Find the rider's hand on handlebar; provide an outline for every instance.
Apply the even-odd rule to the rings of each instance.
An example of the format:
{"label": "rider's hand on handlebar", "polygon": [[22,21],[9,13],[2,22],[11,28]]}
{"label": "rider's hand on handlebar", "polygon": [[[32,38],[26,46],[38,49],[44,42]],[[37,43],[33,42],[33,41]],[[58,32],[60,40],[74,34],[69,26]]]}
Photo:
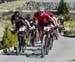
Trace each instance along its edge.
{"label": "rider's hand on handlebar", "polygon": [[29,28],[30,30],[35,29],[35,26],[33,26]]}

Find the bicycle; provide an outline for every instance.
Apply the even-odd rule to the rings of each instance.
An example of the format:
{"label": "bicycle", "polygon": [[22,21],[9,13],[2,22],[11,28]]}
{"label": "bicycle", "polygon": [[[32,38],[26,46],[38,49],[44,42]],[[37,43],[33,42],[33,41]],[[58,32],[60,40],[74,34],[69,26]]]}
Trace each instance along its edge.
{"label": "bicycle", "polygon": [[29,35],[30,33],[30,42],[33,47],[34,45],[36,35],[36,33],[35,29],[31,29]]}
{"label": "bicycle", "polygon": [[[40,41],[41,39],[41,58],[44,58],[45,54],[48,54],[49,50],[48,48],[49,44],[48,45],[50,37],[49,31],[50,33],[49,28],[50,27],[44,27],[45,29],[41,28],[39,31],[40,33],[41,31]],[[48,30],[47,32],[46,28],[48,28]]]}
{"label": "bicycle", "polygon": [[50,27],[46,27],[48,26],[44,27],[44,32],[42,40],[43,43],[44,41],[43,45],[44,44],[45,51],[44,49],[46,55],[48,55],[50,46],[53,47],[51,45],[52,43],[50,42],[54,42],[52,40],[51,34]]}
{"label": "bicycle", "polygon": [[29,34],[30,38],[30,42],[33,47],[34,45],[34,43],[38,41],[38,38],[36,32],[37,34],[37,29],[33,21],[30,21],[30,24],[32,28],[30,30]]}
{"label": "bicycle", "polygon": [[18,43],[16,48],[16,52],[17,56],[21,51],[24,53],[24,46],[26,49],[26,37],[24,29],[25,30],[24,26],[25,27],[24,25],[22,28],[21,26],[18,32]]}
{"label": "bicycle", "polygon": [[[58,28],[57,27],[57,26],[50,28],[50,26],[45,26],[43,31],[41,32],[43,32],[42,39],[42,54],[43,52],[42,56],[43,58],[45,54],[48,55],[50,49],[51,51],[52,48],[54,39],[53,41],[53,32],[52,31]],[[43,51],[44,49],[44,53]]]}
{"label": "bicycle", "polygon": [[[49,49],[51,50],[53,45],[53,41],[54,41],[54,36],[56,39],[58,39],[58,34],[57,34],[57,31],[54,31],[54,30],[57,30],[58,27],[58,25],[55,26],[51,28],[50,28],[50,43],[49,44],[50,44]],[[56,33],[53,33],[56,32]],[[54,32],[53,31],[54,31]],[[54,35],[55,34],[55,35]]]}

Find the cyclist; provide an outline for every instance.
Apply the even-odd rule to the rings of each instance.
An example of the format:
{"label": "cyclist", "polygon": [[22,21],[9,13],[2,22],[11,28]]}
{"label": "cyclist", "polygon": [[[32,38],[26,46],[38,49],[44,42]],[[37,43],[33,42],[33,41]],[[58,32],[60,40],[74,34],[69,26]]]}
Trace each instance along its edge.
{"label": "cyclist", "polygon": [[59,33],[62,34],[63,33],[64,23],[64,16],[61,15],[61,18],[59,20],[59,25],[60,25],[59,29]]}
{"label": "cyclist", "polygon": [[[37,20],[36,23],[37,26],[38,24],[39,31],[41,26],[42,28],[47,25],[49,24],[53,24],[51,25],[55,26],[55,22],[53,18],[54,17],[52,17],[47,13],[43,10],[45,9],[39,9],[38,11],[34,13],[34,19]],[[39,37],[41,37],[42,32],[40,30],[40,34]]]}
{"label": "cyclist", "polygon": [[57,35],[58,29],[57,31],[58,25],[57,18],[55,17],[51,11],[45,10],[45,12],[49,14],[54,20],[55,22],[55,26],[54,35],[56,38],[57,40],[58,38],[58,33]]}
{"label": "cyclist", "polygon": [[61,16],[60,20],[60,24],[64,27],[64,16]]}
{"label": "cyclist", "polygon": [[49,15],[54,19],[56,26],[58,24],[57,21],[57,19],[52,12],[47,10],[46,8],[45,11],[48,15]]}
{"label": "cyclist", "polygon": [[30,24],[31,28],[34,24],[34,21],[32,16],[30,15],[32,14],[27,14],[25,18]]}
{"label": "cyclist", "polygon": [[21,24],[22,25],[28,25],[28,27],[31,27],[29,22],[24,18],[21,16],[20,17],[20,12],[19,11],[15,11],[13,15],[11,17],[11,22],[13,26],[15,23],[16,30],[19,30]]}
{"label": "cyclist", "polygon": [[32,18],[31,14],[27,14],[25,18],[30,22],[33,20],[33,16]]}
{"label": "cyclist", "polygon": [[[30,26],[28,27],[31,28],[31,27],[28,21],[22,17],[20,16],[20,12],[19,11],[15,11],[13,15],[11,17],[11,22],[13,26],[15,23],[15,27],[14,31],[16,35],[18,32],[23,30],[24,34],[25,32],[26,37],[28,37],[28,34],[26,30],[26,25]],[[19,35],[18,37],[18,42],[19,40]],[[24,29],[21,29],[22,28]],[[26,39],[25,38],[25,40],[26,40]],[[19,41],[19,43],[20,43],[20,42]]]}

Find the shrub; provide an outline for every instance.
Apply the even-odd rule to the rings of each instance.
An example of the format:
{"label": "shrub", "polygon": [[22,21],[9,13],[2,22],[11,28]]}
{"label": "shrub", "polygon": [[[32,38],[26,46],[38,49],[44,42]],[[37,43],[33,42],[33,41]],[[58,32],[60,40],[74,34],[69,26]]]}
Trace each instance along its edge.
{"label": "shrub", "polygon": [[66,36],[71,35],[75,35],[75,31],[64,31],[64,35],[68,35]]}
{"label": "shrub", "polygon": [[18,40],[17,39],[17,35],[12,34],[12,32],[8,29],[10,28],[6,27],[4,33],[4,35],[1,42],[1,45],[3,45],[2,48],[8,48],[12,47],[16,45]]}
{"label": "shrub", "polygon": [[69,15],[65,15],[65,21],[75,21],[75,16],[73,15],[67,14]]}
{"label": "shrub", "polygon": [[75,21],[69,21],[64,23],[64,27],[68,27],[75,28]]}
{"label": "shrub", "polygon": [[64,34],[68,35],[73,33],[70,31],[64,31]]}

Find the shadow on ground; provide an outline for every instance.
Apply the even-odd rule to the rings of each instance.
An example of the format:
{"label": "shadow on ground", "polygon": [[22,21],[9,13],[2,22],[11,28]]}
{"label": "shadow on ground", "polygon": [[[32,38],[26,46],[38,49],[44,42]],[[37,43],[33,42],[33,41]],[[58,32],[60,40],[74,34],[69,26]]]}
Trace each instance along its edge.
{"label": "shadow on ground", "polygon": [[75,59],[71,60],[68,61],[75,62]]}
{"label": "shadow on ground", "polygon": [[71,38],[75,38],[75,36],[71,36],[63,35],[62,36]]}
{"label": "shadow on ground", "polygon": [[19,55],[25,56],[29,58],[41,58],[41,53],[34,53],[38,50],[39,51],[41,49],[34,49],[36,50],[32,49],[25,49],[28,51],[32,51],[32,53],[26,53],[28,52],[24,53],[20,52],[18,55],[16,52],[11,52],[3,54],[3,55],[12,56],[21,56]]}

